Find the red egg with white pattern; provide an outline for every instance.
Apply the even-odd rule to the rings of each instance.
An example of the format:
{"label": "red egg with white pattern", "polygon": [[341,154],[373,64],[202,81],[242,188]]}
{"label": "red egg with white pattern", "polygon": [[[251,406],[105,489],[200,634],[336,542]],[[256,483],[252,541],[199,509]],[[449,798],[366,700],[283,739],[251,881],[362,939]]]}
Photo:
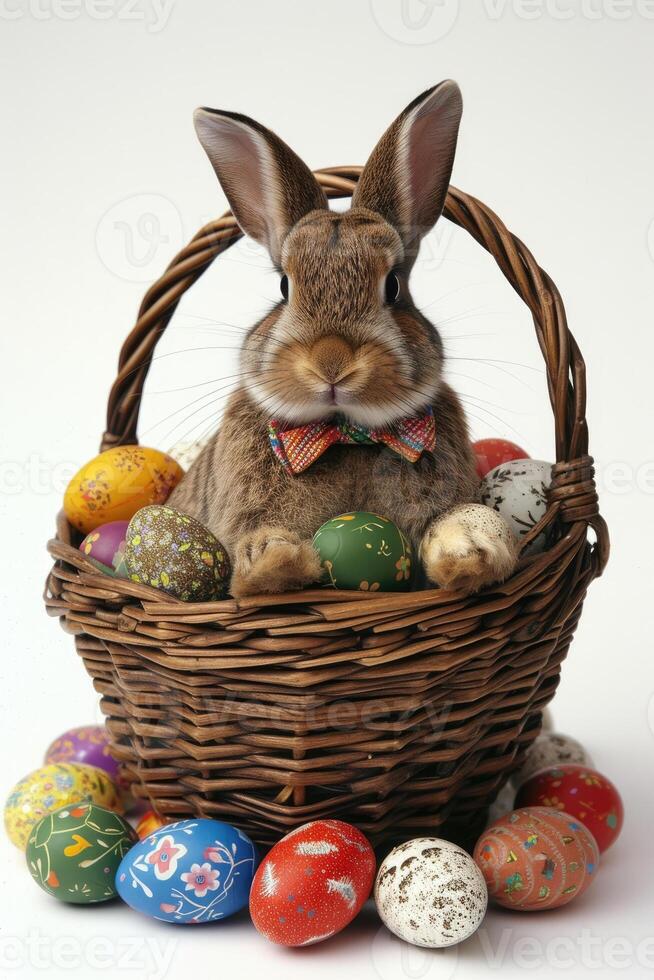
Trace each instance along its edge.
{"label": "red egg with white pattern", "polygon": [[548,768],[537,772],[521,786],[515,801],[515,807],[544,806],[564,811],[583,823],[594,837],[601,853],[605,851],[614,843],[621,831],[624,817],[623,803],[617,788],[609,779],[594,769],[582,765],[569,763]]}
{"label": "red egg with white pattern", "polygon": [[480,439],[471,445],[476,458],[476,467],[478,476],[481,480],[492,470],[499,465],[513,460],[529,458],[529,454],[515,443],[508,440],[497,438]]}
{"label": "red egg with white pattern", "polygon": [[273,943],[286,946],[306,946],[326,940],[346,927],[358,914],[370,894],[375,877],[376,863],[372,845],[355,826],[336,820],[318,820],[301,826],[287,835],[272,848],[257,870],[250,893],[250,913],[256,929]]}

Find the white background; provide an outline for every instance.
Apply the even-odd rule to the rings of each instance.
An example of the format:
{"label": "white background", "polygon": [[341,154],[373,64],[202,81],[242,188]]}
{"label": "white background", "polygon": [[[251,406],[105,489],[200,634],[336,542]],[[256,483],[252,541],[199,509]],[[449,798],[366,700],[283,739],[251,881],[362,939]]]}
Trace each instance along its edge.
{"label": "white background", "polygon": [[[613,553],[606,575],[592,587],[553,708],[557,727],[581,740],[624,793],[627,825],[592,889],[577,905],[537,916],[490,912],[479,935],[457,950],[441,953],[410,949],[388,936],[371,908],[340,938],[298,954],[267,946],[243,916],[213,928],[185,931],[149,921],[118,904],[84,909],[59,905],[33,886],[17,850],[1,840],[0,976],[105,977],[265,976],[269,978],[340,975],[395,980],[503,976],[644,976],[654,968],[654,902],[652,845],[654,716],[651,624],[654,467],[651,406],[654,147],[652,127],[654,4],[645,0],[492,0],[465,4],[450,0],[241,0],[237,2],[90,0],[0,0],[3,216],[0,225],[2,288],[0,473],[2,636],[3,792],[38,763],[48,742],[66,727],[101,720],[92,686],[66,637],[42,610],[41,589],[49,565],[45,548],[68,476],[97,449],[119,348],[147,284],[202,223],[226,205],[191,127],[191,111],[198,103],[243,111],[275,128],[313,167],[363,161],[386,125],[417,93],[448,75],[460,82],[466,105],[453,182],[489,203],[530,247],[559,285],[588,366],[591,449],[598,463],[602,507],[612,533]],[[522,443],[532,456],[552,458],[553,442],[542,365],[527,313],[484,252],[444,221],[426,245],[415,278],[416,300],[441,326],[451,358],[452,381],[465,396],[475,436],[503,434]],[[169,450],[178,438],[197,436],[218,419],[217,389],[229,383],[240,333],[275,296],[278,284],[260,251],[244,244],[214,267],[185,299],[153,368],[143,411],[142,442]]]}

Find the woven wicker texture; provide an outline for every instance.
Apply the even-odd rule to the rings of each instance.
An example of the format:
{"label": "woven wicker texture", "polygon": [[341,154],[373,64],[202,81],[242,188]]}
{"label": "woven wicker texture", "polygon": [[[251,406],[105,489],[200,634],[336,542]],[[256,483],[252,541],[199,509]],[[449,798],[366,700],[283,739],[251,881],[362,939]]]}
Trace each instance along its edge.
{"label": "woven wicker texture", "polygon": [[[209,815],[232,821],[265,845],[308,818],[337,817],[356,823],[377,845],[437,831],[465,841],[473,838],[488,805],[539,731],[542,711],[554,693],[589,582],[603,570],[609,549],[607,527],[599,514],[585,416],[585,374],[582,356],[568,329],[560,294],[528,250],[485,205],[451,187],[444,212],[492,254],[505,276],[530,309],[545,362],[555,425],[556,464],[547,512],[522,545],[547,528],[555,543],[546,553],[522,559],[512,579],[471,598],[442,590],[385,595],[325,590],[197,604],[180,603],[148,587],[101,575],[77,549],[79,538],[60,514],[56,537],[48,546],[55,563],[46,586],[45,605],[70,633],[100,696],[115,751],[136,795],[147,797],[163,816]],[[155,346],[182,296],[213,260],[241,236],[229,213],[203,228],[149,290],[121,354],[118,376],[110,395],[103,447],[136,442],[140,398]],[[361,168],[341,166],[315,174],[330,197],[350,196]]]}

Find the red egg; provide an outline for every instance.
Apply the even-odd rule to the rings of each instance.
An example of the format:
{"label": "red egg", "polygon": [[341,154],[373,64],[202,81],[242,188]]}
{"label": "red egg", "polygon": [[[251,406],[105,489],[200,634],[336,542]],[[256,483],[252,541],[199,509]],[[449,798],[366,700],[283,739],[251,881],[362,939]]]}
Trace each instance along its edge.
{"label": "red egg", "polygon": [[536,773],[521,786],[515,802],[516,807],[529,806],[545,806],[564,811],[582,822],[593,835],[601,852],[607,850],[621,833],[624,812],[621,797],[613,783],[594,769],[576,764],[566,764],[541,770]]}
{"label": "red egg", "polygon": [[560,811],[538,807],[527,807],[504,815],[486,829],[476,844],[473,856],[485,879],[490,899],[503,907],[526,911],[559,908],[582,894],[594,879],[599,860],[597,844],[588,830],[571,816]]}
{"label": "red egg", "polygon": [[318,820],[304,825],[291,832],[274,846],[258,868],[250,891],[250,913],[256,929],[272,942],[287,946],[306,946],[329,938],[340,931],[354,919],[369,896],[375,876],[376,862],[372,846],[365,836],[352,825],[336,820]]}
{"label": "red egg", "polygon": [[476,458],[477,474],[481,480],[492,470],[499,465],[513,460],[530,458],[528,454],[518,445],[510,441],[497,438],[490,438],[476,441],[471,445]]}

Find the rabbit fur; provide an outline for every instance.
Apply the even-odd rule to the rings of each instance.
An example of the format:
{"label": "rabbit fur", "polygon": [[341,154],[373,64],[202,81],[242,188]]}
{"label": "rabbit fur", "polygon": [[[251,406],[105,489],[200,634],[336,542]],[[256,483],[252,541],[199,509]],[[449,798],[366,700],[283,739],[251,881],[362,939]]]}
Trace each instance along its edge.
{"label": "rabbit fur", "polygon": [[[337,514],[360,509],[380,513],[395,521],[420,551],[427,579],[441,586],[471,592],[511,574],[516,557],[513,539],[490,522],[475,531],[465,506],[477,501],[478,483],[462,403],[443,378],[443,346],[437,330],[413,304],[408,279],[421,240],[441,214],[448,189],[462,108],[460,91],[453,81],[444,81],[415,99],[388,128],[366,163],[347,212],[331,212],[322,189],[307,166],[276,135],[244,115],[210,109],[196,110],[195,128],[242,230],[267,248],[281,278],[282,299],[246,336],[240,356],[241,384],[227,403],[222,424],[171,496],[170,503],[208,526],[233,556],[232,592],[236,596],[299,589],[319,580],[321,567],[310,540],[318,526]],[[338,416],[367,427],[392,427],[399,419],[423,413],[431,405],[436,425],[436,447],[413,463],[381,445],[333,445],[303,473],[292,476],[271,451],[267,425],[273,416],[291,427]]]}

